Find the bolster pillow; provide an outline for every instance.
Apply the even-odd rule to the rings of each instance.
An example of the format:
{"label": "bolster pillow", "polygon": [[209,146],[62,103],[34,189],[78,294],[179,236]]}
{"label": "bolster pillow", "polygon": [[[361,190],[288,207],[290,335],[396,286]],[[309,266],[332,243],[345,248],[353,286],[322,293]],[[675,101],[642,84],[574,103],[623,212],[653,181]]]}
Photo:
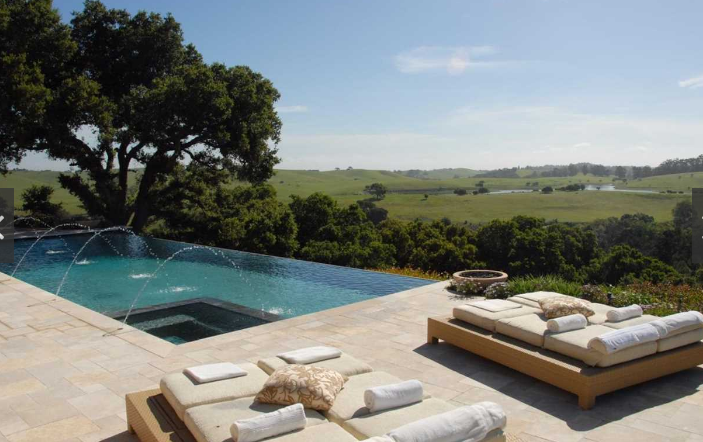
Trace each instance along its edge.
{"label": "bolster pillow", "polygon": [[364,392],[364,401],[366,406],[372,413],[383,410],[405,406],[422,401],[424,396],[422,383],[416,380],[410,380],[399,383],[376,387],[368,389]]}

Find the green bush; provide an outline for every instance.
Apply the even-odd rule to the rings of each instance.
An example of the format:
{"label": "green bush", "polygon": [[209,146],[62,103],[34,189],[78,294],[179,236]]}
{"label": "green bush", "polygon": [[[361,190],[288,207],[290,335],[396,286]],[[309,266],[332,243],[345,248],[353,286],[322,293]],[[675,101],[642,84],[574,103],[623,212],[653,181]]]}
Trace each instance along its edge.
{"label": "green bush", "polygon": [[450,285],[450,289],[454,290],[462,294],[470,296],[476,296],[483,295],[484,291],[483,287],[475,282],[469,280],[465,280],[461,282],[452,282]]}
{"label": "green bush", "polygon": [[551,275],[534,277],[531,276],[512,278],[508,280],[508,290],[512,295],[540,291],[546,291],[559,293],[580,298],[582,294],[581,285],[577,283],[568,281],[557,276]]}
{"label": "green bush", "polygon": [[498,282],[492,284],[488,286],[484,292],[484,296],[488,299],[506,299],[513,295],[510,290],[508,282]]}
{"label": "green bush", "polygon": [[609,253],[593,261],[586,270],[589,280],[614,284],[620,284],[641,281],[662,282],[680,277],[675,269],[657,259],[646,256],[637,250],[627,245],[619,245],[612,248]]}

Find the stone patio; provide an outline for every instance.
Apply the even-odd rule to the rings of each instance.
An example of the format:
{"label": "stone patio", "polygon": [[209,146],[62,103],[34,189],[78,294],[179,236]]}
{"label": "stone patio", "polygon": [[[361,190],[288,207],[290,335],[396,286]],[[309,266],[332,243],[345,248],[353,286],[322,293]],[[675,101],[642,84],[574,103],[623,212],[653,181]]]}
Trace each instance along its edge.
{"label": "stone patio", "polygon": [[527,441],[582,442],[668,441],[683,442],[703,441],[703,366],[598,398],[595,409],[584,412],[577,407],[576,397],[548,385],[443,343],[435,346],[426,345],[426,317],[448,313],[452,307],[465,301],[444,290],[443,282],[358,303],[177,346],[130,327],[124,327],[116,321],[0,273],[0,442],[135,441],[126,431],[124,394],[155,387],[164,374],[202,363],[255,361],[285,350],[320,344],[332,345],[402,379],[421,379],[429,393],[458,405],[490,400],[502,404],[508,415],[508,431]]}

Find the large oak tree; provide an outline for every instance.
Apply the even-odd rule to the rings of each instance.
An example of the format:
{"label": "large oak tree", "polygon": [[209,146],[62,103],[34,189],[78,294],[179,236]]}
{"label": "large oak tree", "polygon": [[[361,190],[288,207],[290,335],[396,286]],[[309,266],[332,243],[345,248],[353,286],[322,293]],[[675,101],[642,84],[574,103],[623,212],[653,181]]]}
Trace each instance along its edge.
{"label": "large oak tree", "polygon": [[[102,217],[115,224],[131,223],[135,230],[140,231],[147,222],[154,195],[153,184],[166,179],[179,163],[192,160],[205,167],[227,171],[231,177],[256,183],[269,179],[278,160],[275,145],[280,141],[281,123],[273,106],[280,95],[269,80],[245,66],[229,67],[219,63],[207,64],[193,46],[184,44],[180,25],[169,15],[142,12],[132,15],[125,10],[107,9],[100,1],[86,0],[83,11],[74,13],[70,25],[63,23],[50,0],[0,0],[0,171],[6,172],[9,164],[20,160],[27,152],[42,151],[52,158],[69,161],[76,169],[75,173],[61,175],[60,184],[78,197],[89,214]],[[139,168],[138,183],[130,188],[129,170]],[[92,136],[80,137],[87,131],[92,131]]]}

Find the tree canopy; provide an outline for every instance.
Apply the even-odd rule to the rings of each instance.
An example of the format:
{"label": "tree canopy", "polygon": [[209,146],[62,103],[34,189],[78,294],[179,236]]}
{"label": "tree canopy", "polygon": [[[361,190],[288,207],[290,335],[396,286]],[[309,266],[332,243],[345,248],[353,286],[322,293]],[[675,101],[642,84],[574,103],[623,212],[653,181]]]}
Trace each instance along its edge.
{"label": "tree canopy", "polygon": [[373,183],[370,185],[366,186],[365,190],[375,196],[376,200],[380,200],[384,198],[387,192],[387,188],[384,184],[380,183]]}
{"label": "tree canopy", "polygon": [[[226,171],[236,179],[259,183],[269,179],[278,160],[275,146],[280,140],[281,122],[273,106],[280,96],[270,81],[246,66],[228,67],[220,63],[206,64],[193,45],[184,44],[180,25],[172,16],[141,12],[131,15],[126,10],[108,9],[99,1],[87,0],[82,11],[75,13],[69,25],[62,23],[50,0],[3,0],[0,4],[0,171],[6,172],[9,163],[19,161],[28,151],[46,152],[51,158],[69,161],[78,170],[60,177],[61,185],[78,197],[89,215],[102,217],[112,224],[125,224],[133,217],[132,226],[138,231],[144,227],[151,212],[154,185],[174,171],[179,163],[186,161],[213,169]],[[138,187],[130,188],[128,173],[130,169],[140,168]]]}

